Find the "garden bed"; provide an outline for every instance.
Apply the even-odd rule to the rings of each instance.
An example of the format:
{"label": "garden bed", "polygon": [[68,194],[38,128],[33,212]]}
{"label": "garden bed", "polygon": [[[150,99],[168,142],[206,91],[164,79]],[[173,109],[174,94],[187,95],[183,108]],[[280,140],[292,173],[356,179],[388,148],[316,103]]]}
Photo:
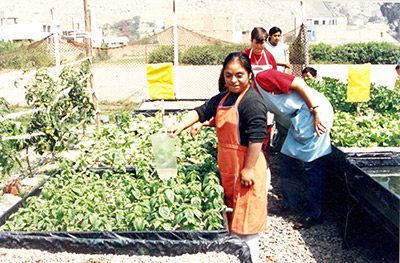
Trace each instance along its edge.
{"label": "garden bed", "polygon": [[[186,254],[190,254],[212,252],[223,252],[237,256],[243,263],[249,260],[248,248],[242,242],[240,238],[230,235],[228,229],[225,212],[221,212],[223,223],[221,229],[211,230],[204,229],[198,230],[175,230],[159,231],[155,230],[151,231],[112,230],[88,231],[4,231],[0,232],[0,247],[13,248],[37,249],[55,252],[93,253],[91,254],[105,253],[133,255],[174,256]],[[46,184],[50,184],[51,180],[60,176],[62,170],[59,170],[51,176],[3,214],[0,218],[0,225],[4,225],[8,220],[12,220],[14,214],[19,213],[19,209],[26,207],[30,197],[43,196],[42,190],[46,188]],[[101,175],[106,171],[112,170],[108,167],[90,169]],[[126,167],[126,172],[132,174],[136,173],[134,167]],[[90,217],[89,213],[85,216]],[[73,213],[79,213],[77,210]],[[43,211],[35,211],[40,213]]]}
{"label": "garden bed", "polygon": [[[330,166],[329,173],[331,177],[339,181],[339,185],[335,188],[344,201],[342,205],[344,207],[345,218],[344,227],[350,227],[347,221],[354,217],[358,216],[353,210],[355,206],[361,208],[365,213],[369,217],[381,227],[381,233],[378,235],[384,235],[398,243],[399,241],[399,219],[400,209],[399,211],[400,197],[397,191],[391,190],[392,186],[386,183],[389,178],[383,179],[379,179],[370,173],[373,166],[375,170],[386,171],[400,171],[399,152],[374,152],[370,150],[369,152],[343,152],[335,147],[330,158]],[[399,176],[393,176],[394,181],[399,180]],[[385,177],[383,174],[379,174],[381,178]],[[349,229],[344,229],[345,234]],[[357,219],[362,222],[362,218]]]}

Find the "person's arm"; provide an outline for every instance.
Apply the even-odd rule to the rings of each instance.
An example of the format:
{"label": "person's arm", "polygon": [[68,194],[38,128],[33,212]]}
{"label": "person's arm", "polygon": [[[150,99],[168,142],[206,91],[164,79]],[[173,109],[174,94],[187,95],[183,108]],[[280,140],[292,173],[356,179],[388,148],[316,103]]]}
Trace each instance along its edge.
{"label": "person's arm", "polygon": [[210,121],[206,121],[202,123],[201,122],[195,123],[191,128],[190,133],[192,137],[193,137],[199,133],[203,126],[210,126]]}
{"label": "person's arm", "polygon": [[318,136],[319,136],[326,132],[326,128],[322,123],[320,118],[318,101],[315,101],[311,94],[311,88],[307,85],[303,79],[296,77],[292,82],[290,87],[291,89],[296,90],[303,99],[314,116],[314,126]]}
{"label": "person's arm", "polygon": [[241,172],[240,175],[240,179],[242,187],[249,187],[253,185],[254,183],[254,169],[256,165],[258,159],[261,152],[262,144],[262,142],[252,143],[254,142],[249,142],[247,156],[244,167]]}
{"label": "person's arm", "polygon": [[288,48],[285,53],[285,64],[286,62],[284,72],[287,73],[289,73],[289,70],[291,66],[290,62],[290,58],[289,53],[290,55]]}
{"label": "person's arm", "polygon": [[199,115],[197,111],[196,110],[192,110],[187,114],[185,116],[181,122],[176,125],[171,125],[173,126],[168,127],[167,131],[168,133],[172,133],[172,137],[176,137],[178,135],[184,130],[192,125],[198,121],[199,121]]}

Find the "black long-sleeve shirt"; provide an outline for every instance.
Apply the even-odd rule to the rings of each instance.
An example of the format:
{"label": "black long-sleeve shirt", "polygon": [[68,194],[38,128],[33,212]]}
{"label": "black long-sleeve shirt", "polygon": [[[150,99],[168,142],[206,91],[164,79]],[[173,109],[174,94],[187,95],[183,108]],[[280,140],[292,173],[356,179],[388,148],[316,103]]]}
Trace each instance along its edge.
{"label": "black long-sleeve shirt", "polygon": [[[239,123],[240,141],[241,145],[248,147],[249,141],[254,142],[252,143],[262,142],[266,136],[266,121],[267,109],[262,99],[255,89],[252,86],[243,97],[238,106],[239,118]],[[213,97],[204,104],[194,109],[198,112],[200,118],[200,122],[203,122],[215,117],[218,105],[227,92],[223,92]],[[224,103],[223,106],[230,106],[234,105],[240,93],[230,93]]]}

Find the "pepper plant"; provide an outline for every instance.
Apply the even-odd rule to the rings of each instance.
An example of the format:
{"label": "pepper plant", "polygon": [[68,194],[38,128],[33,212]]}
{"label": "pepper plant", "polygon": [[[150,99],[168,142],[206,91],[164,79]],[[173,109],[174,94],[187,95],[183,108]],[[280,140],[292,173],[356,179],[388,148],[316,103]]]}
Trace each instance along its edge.
{"label": "pepper plant", "polygon": [[[162,130],[161,115],[157,114],[153,119],[139,115],[129,118],[121,118],[127,123],[113,127],[104,127],[93,136],[93,144],[89,147],[82,147],[84,152],[74,164],[66,160],[62,161],[61,172],[45,184],[39,197],[30,198],[25,208],[19,210],[0,230],[8,231],[110,231],[216,230],[223,229],[224,190],[220,184],[214,149],[216,141],[215,129],[207,128],[199,132],[196,144],[187,131],[176,140],[178,156],[178,175],[165,181],[158,178],[151,149],[150,136]],[[90,168],[94,166],[112,166],[101,173]],[[134,173],[127,173],[127,166],[134,167]]]}
{"label": "pepper plant", "polygon": [[88,67],[85,62],[78,70],[68,67],[64,68],[61,73],[58,80],[54,80],[48,73],[46,69],[42,69],[36,72],[34,79],[32,82],[25,86],[26,92],[25,97],[28,105],[40,110],[34,113],[27,127],[27,133],[34,133],[42,132],[43,136],[35,136],[28,140],[28,144],[34,146],[35,151],[42,154],[46,151],[50,151],[54,159],[55,152],[64,150],[71,144],[77,144],[77,134],[73,133],[71,128],[80,124],[84,124],[89,122],[94,113],[94,105],[90,100],[90,96],[87,90],[89,74]]}
{"label": "pepper plant", "polygon": [[[3,140],[3,138],[16,135],[23,134],[23,129],[13,122],[8,120],[2,120],[0,123],[0,173],[1,177],[5,177],[9,175],[16,169],[22,168],[20,155],[19,150],[23,149],[23,143],[20,141],[15,139],[11,140]],[[10,107],[8,102],[4,98],[0,98],[0,117],[2,118],[6,115],[10,113]]]}

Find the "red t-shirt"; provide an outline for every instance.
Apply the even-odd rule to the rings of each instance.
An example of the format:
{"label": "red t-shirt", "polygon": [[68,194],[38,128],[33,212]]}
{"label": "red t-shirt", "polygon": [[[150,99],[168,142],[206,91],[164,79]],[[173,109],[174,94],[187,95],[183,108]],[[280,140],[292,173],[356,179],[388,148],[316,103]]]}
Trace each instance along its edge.
{"label": "red t-shirt", "polygon": [[265,90],[269,92],[274,94],[291,93],[290,87],[295,77],[295,76],[285,73],[279,71],[275,69],[269,69],[271,70],[266,70],[259,72],[256,76],[256,80],[259,85]]}
{"label": "red t-shirt", "polygon": [[[277,66],[276,61],[274,57],[270,52],[265,49],[264,50],[265,54],[268,61],[268,64],[263,54],[259,55],[254,54],[254,52],[252,52],[252,54],[250,58],[252,66],[253,65],[267,65],[267,64],[271,65],[273,69],[277,69]],[[249,49],[242,52],[249,56],[250,56],[250,53],[251,49]]]}

